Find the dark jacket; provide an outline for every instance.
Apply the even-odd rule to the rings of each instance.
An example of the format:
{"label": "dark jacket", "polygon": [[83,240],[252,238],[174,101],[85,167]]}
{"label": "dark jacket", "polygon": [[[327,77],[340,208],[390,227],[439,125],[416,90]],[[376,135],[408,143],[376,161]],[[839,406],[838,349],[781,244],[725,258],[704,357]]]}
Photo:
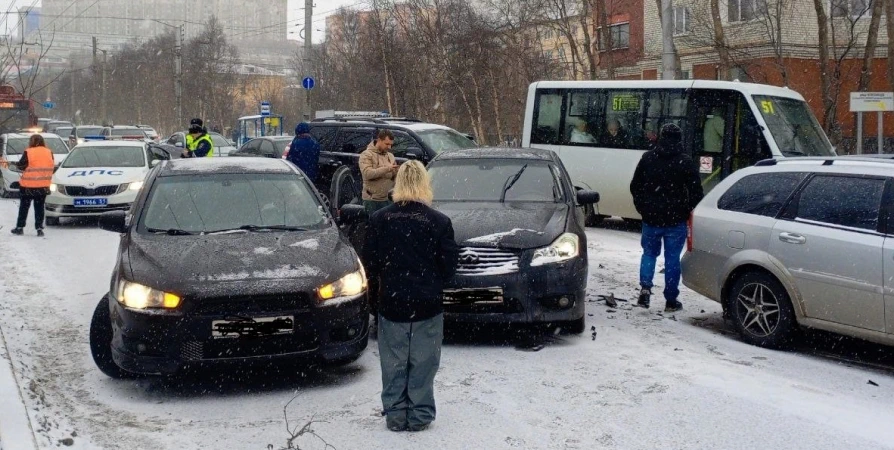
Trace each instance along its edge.
{"label": "dark jacket", "polygon": [[704,196],[699,174],[691,158],[683,153],[681,144],[677,142],[670,143],[659,140],[655,148],[644,154],[635,171],[630,187],[636,209],[642,217],[644,223],[656,227],[664,227],[675,226],[686,222],[692,211]]}
{"label": "dark jacket", "polygon": [[391,205],[378,211],[371,216],[363,250],[368,276],[379,279],[379,311],[386,320],[397,322],[412,322],[430,319],[443,312],[442,293],[444,284],[454,276],[458,262],[459,248],[454,239],[454,232],[451,220],[443,214],[423,204],[415,202],[404,202]]}
{"label": "dark jacket", "polygon": [[318,175],[318,171],[319,157],[321,150],[319,143],[309,134],[310,130],[310,126],[304,122],[295,127],[295,137],[291,143],[287,158],[291,162],[304,172],[311,182],[315,181]]}
{"label": "dark jacket", "polygon": [[[49,188],[30,188],[20,187],[19,192],[20,197],[43,197],[48,196],[50,192]],[[21,157],[18,162],[14,163],[19,170],[23,172],[27,169],[28,163],[27,152],[23,152]]]}

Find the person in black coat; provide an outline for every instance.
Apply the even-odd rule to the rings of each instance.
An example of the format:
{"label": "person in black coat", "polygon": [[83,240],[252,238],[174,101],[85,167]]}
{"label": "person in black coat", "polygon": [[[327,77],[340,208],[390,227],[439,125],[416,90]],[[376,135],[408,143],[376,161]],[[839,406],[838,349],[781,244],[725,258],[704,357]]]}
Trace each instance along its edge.
{"label": "person in black coat", "polygon": [[682,132],[676,124],[668,124],[662,127],[656,147],[644,154],[635,171],[630,187],[636,209],[642,217],[642,241],[643,253],[640,269],[640,282],[641,288],[638,305],[647,308],[649,307],[657,258],[661,252],[663,242],[665,263],[665,281],[664,296],[666,301],[665,310],[670,312],[682,310],[682,304],[678,301],[681,272],[680,257],[688,235],[687,221],[693,210],[703,197],[703,190],[697,169],[693,161],[682,149]]}
{"label": "person in black coat", "polygon": [[378,340],[383,382],[382,401],[388,429],[395,431],[422,431],[433,421],[436,413],[433,384],[440,360],[440,350],[443,337],[443,312],[442,293],[444,284],[455,275],[460,247],[455,243],[452,222],[448,217],[430,207],[433,198],[428,173],[419,161],[409,161],[400,167],[396,176],[393,197],[394,204],[377,211],[371,216],[363,250],[367,273],[379,282],[379,315]]}

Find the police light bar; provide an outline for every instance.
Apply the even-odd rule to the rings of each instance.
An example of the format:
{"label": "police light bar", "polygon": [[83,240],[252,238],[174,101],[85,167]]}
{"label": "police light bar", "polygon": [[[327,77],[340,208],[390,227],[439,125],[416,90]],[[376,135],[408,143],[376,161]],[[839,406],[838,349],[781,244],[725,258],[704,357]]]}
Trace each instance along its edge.
{"label": "police light bar", "polygon": [[106,140],[106,137],[101,135],[88,135],[83,137],[84,142],[85,141],[93,141]]}

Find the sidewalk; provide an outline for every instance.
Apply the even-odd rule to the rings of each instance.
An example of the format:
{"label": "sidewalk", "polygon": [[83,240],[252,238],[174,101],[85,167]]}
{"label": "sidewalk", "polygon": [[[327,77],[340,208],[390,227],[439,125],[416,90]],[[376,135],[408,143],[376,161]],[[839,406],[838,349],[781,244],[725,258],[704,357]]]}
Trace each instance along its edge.
{"label": "sidewalk", "polygon": [[3,406],[0,410],[0,450],[36,450],[37,446],[31,426],[29,417],[21,395],[21,391],[12,368],[11,357],[7,349],[5,334],[0,327],[0,398]]}

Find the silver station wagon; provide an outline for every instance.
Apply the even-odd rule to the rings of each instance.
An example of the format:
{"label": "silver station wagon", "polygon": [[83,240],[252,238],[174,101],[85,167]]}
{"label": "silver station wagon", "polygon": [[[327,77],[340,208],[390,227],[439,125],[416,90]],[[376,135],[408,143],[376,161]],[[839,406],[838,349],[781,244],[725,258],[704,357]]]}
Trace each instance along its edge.
{"label": "silver station wagon", "polygon": [[794,331],[800,326],[822,329],[894,346],[894,171],[894,159],[887,157],[853,157],[807,158],[762,161],[753,167],[737,171],[711,191],[694,211],[688,251],[683,259],[683,283],[695,291],[722,304],[725,316],[733,321],[745,341],[765,347],[782,347],[790,342]]}

